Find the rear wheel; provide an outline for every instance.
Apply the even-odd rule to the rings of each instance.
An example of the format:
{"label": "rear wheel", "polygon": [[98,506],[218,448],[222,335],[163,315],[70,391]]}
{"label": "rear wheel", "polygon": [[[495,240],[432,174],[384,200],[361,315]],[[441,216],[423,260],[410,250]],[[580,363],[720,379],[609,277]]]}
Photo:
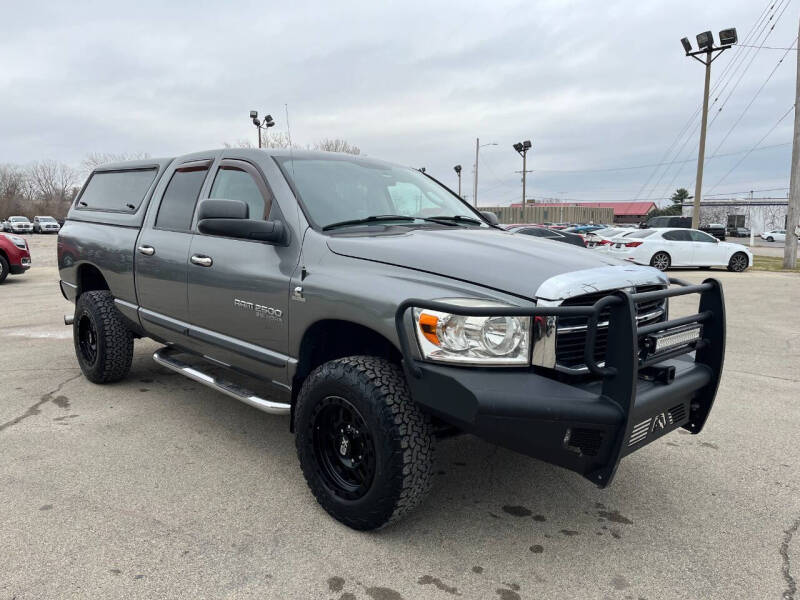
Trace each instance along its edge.
{"label": "rear wheel", "polygon": [[650,265],[662,271],[666,271],[670,267],[671,263],[671,259],[669,255],[665,252],[658,252],[651,257]]}
{"label": "rear wheel", "polygon": [[119,381],[127,375],[132,363],[134,339],[123,318],[116,309],[112,295],[107,291],[90,291],[82,294],[77,301],[73,326],[73,335],[76,354],[80,367],[87,379],[95,383],[107,383]]}
{"label": "rear wheel", "polygon": [[354,529],[367,530],[380,528],[400,518],[420,503],[432,483],[433,431],[429,417],[411,400],[403,373],[397,365],[378,357],[354,356],[325,363],[310,374],[304,383],[297,401],[295,413],[296,447],[303,473],[312,492],[322,507],[334,518]]}
{"label": "rear wheel", "polygon": [[749,260],[746,254],[742,252],[736,252],[731,258],[729,262],[727,267],[729,271],[738,272],[742,272],[748,268],[749,264]]}
{"label": "rear wheel", "polygon": [[4,256],[0,255],[0,284],[4,281],[8,275],[9,271],[9,264]]}

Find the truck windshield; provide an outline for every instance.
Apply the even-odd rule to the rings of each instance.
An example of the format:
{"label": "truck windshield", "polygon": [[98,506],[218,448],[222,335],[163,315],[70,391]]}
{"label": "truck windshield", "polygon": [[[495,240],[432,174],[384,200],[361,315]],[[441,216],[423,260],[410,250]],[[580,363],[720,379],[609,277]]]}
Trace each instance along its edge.
{"label": "truck windshield", "polygon": [[9,218],[11,222],[21,222],[26,223],[30,221],[27,217],[13,216]]}
{"label": "truck windshield", "polygon": [[366,226],[389,223],[388,215],[397,215],[396,224],[409,225],[431,224],[430,218],[447,219],[457,226],[472,227],[488,227],[480,217],[451,192],[416,170],[361,159],[276,157],[286,178],[290,181],[311,221],[320,228],[332,225]]}

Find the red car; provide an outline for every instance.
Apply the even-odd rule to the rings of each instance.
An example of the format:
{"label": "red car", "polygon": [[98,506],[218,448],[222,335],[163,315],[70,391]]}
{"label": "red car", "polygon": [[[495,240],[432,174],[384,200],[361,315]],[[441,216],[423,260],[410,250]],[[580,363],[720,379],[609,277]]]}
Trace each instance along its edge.
{"label": "red car", "polygon": [[21,274],[31,267],[31,259],[27,243],[25,239],[16,235],[0,233],[0,283],[2,283],[9,274]]}

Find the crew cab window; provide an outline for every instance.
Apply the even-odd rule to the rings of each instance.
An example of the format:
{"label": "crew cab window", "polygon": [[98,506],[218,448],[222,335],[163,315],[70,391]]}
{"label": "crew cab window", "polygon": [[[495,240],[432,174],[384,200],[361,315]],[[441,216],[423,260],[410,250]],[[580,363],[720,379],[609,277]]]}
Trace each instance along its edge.
{"label": "crew cab window", "polygon": [[715,243],[717,239],[705,233],[700,231],[690,231],[689,233],[692,240],[696,242]]}
{"label": "crew cab window", "polygon": [[171,179],[164,193],[155,222],[155,227],[165,229],[180,231],[189,231],[195,206],[197,200],[208,170],[207,165],[176,170]]}
{"label": "crew cab window", "polygon": [[254,177],[243,169],[233,166],[222,165],[217,172],[209,197],[218,199],[239,200],[247,203],[249,210],[249,219],[261,219],[265,217],[267,206],[264,196]]}
{"label": "crew cab window", "polygon": [[126,212],[133,213],[138,209],[155,177],[158,170],[154,168],[120,171],[97,171],[92,174],[83,191],[76,201],[76,209],[81,210],[96,210],[112,212]]}
{"label": "crew cab window", "polygon": [[689,235],[689,231],[685,230],[674,230],[662,233],[662,238],[669,241],[691,241],[691,236]]}

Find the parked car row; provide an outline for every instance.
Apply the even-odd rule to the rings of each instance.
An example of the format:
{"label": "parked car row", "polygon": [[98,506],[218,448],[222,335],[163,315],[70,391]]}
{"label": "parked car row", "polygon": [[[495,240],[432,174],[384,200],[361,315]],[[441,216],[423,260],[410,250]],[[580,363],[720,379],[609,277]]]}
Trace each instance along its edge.
{"label": "parked car row", "polygon": [[26,216],[11,216],[6,220],[2,221],[2,231],[10,233],[58,233],[61,226],[59,222],[54,218],[50,216],[35,216],[32,223]]}
{"label": "parked car row", "polygon": [[[722,225],[709,225],[704,231],[682,227],[650,227],[642,229],[631,227],[608,227],[601,225],[582,225],[556,229],[544,225],[514,224],[505,226],[510,232],[572,244],[607,253],[612,257],[643,265],[649,265],[664,271],[672,267],[725,267],[730,271],[741,272],[753,265],[753,255],[748,248],[740,244],[719,241],[724,238],[725,231]],[[777,239],[779,232],[775,231],[761,237],[768,235]]]}

